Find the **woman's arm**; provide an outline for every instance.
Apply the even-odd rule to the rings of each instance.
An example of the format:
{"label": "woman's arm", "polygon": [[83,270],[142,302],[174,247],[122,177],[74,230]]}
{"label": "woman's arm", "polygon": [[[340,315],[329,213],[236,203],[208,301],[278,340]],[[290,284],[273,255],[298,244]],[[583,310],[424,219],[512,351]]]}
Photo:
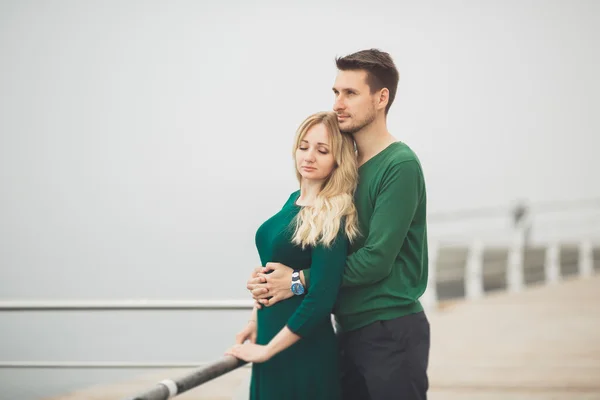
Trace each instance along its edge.
{"label": "woman's arm", "polygon": [[330,247],[319,245],[312,250],[311,277],[311,289],[288,321],[287,325],[265,346],[252,344],[236,345],[226,353],[250,362],[263,362],[294,344],[304,336],[308,335],[323,322],[330,322],[330,315],[333,309],[342,280],[349,243],[342,229]]}
{"label": "woman's arm", "polygon": [[295,334],[286,326],[270,341],[268,345],[258,345],[254,343],[236,344],[225,353],[227,355],[232,355],[239,359],[249,362],[256,362],[254,363],[265,362],[280,352],[286,349],[301,339],[298,335]]}
{"label": "woman's arm", "polygon": [[246,325],[236,336],[236,344],[242,344],[248,340],[252,343],[256,343],[257,327],[257,306],[255,306],[252,311],[249,319]]}

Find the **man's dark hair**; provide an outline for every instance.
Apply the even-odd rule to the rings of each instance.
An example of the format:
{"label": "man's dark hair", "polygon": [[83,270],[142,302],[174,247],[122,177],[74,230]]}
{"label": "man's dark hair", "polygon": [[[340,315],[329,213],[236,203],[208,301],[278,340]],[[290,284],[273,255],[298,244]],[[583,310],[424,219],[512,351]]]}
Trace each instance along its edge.
{"label": "man's dark hair", "polygon": [[390,55],[386,52],[381,51],[377,49],[369,49],[367,50],[362,50],[346,56],[336,58],[336,64],[338,69],[343,71],[352,70],[365,70],[367,73],[367,83],[371,89],[371,94],[383,88],[389,89],[389,98],[385,113],[387,114],[394,100],[396,94],[399,78],[399,73]]}

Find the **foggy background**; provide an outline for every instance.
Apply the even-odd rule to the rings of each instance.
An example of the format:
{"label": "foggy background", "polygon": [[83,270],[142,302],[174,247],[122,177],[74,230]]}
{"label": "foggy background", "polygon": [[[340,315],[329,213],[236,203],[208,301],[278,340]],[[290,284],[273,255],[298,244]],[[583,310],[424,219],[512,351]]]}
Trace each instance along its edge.
{"label": "foggy background", "polygon": [[[254,232],[297,188],[290,152],[296,127],[307,115],[333,107],[334,57],[371,47],[390,52],[401,74],[397,95],[388,117],[389,132],[415,149],[424,167],[430,214],[477,208],[508,208],[521,198],[534,204],[600,198],[600,77],[600,3],[593,1],[312,1],[286,3],[271,1],[0,1],[0,300],[246,299],[245,280],[259,261],[254,245]],[[245,313],[191,312],[0,313],[0,361],[207,361],[220,356],[246,318]],[[0,398],[34,399],[92,384],[123,379],[140,371],[67,370],[55,371],[0,368],[0,382],[13,387]],[[503,217],[479,226],[490,240],[504,241],[511,221]],[[469,237],[470,223],[453,222],[450,227],[431,227],[431,235]],[[588,225],[573,230],[573,236],[598,235],[600,219],[598,213],[575,217]],[[185,346],[198,345],[193,355]]]}

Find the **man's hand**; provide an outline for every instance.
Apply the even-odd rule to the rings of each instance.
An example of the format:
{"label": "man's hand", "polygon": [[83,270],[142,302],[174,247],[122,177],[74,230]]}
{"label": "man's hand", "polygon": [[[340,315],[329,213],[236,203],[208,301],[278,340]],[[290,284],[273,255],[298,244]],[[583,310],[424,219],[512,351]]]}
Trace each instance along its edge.
{"label": "man's hand", "polygon": [[259,287],[258,285],[266,283],[266,279],[265,275],[266,269],[265,267],[256,267],[253,271],[250,278],[247,282],[247,289],[252,292],[256,289],[260,288]]}
{"label": "man's hand", "polygon": [[257,321],[250,320],[246,326],[235,336],[236,344],[242,344],[248,340],[252,343],[256,343],[257,329]]}
{"label": "man's hand", "polygon": [[251,291],[253,298],[261,305],[270,306],[282,300],[288,299],[293,296],[291,289],[291,283],[293,270],[289,267],[280,263],[267,263],[265,268],[260,267],[255,269],[250,279],[247,284],[247,288]]}
{"label": "man's hand", "polygon": [[267,268],[261,267],[256,267],[253,271],[250,278],[247,282],[247,289],[251,292],[252,296],[255,301],[255,305],[258,309],[262,309],[262,304],[258,302],[258,300],[254,293],[266,293],[267,290],[264,284],[266,284],[266,278],[264,274]]}

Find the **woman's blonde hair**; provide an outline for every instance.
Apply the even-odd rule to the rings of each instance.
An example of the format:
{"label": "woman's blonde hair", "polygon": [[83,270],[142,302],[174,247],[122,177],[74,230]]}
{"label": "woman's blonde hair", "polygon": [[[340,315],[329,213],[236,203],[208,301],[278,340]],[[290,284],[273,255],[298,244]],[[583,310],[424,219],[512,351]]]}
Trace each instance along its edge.
{"label": "woman's blonde hair", "polygon": [[[303,207],[295,219],[295,230],[292,241],[303,248],[307,246],[314,246],[320,243],[328,247],[335,240],[343,220],[345,233],[350,241],[354,240],[359,234],[356,208],[353,199],[358,179],[357,163],[355,153],[354,141],[351,135],[340,131],[336,114],[332,112],[318,112],[305,119],[297,130],[293,151],[294,159],[296,152],[309,129],[318,124],[324,124],[329,134],[331,151],[335,161],[334,169],[326,179],[313,205]],[[296,168],[296,176],[301,185],[302,177]]]}

